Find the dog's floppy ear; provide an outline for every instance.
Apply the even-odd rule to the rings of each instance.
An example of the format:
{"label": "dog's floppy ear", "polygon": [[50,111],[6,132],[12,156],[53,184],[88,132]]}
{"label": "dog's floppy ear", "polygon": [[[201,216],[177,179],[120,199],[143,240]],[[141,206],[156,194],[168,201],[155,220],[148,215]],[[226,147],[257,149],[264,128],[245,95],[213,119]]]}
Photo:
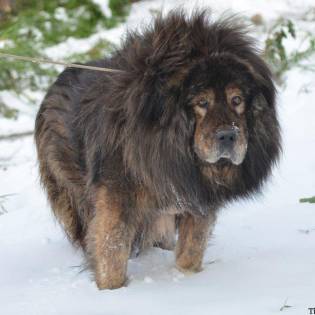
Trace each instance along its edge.
{"label": "dog's floppy ear", "polygon": [[258,52],[249,50],[246,55],[241,57],[237,55],[233,54],[226,53],[226,55],[230,55],[230,57],[238,63],[242,65],[246,68],[249,75],[253,78],[257,96],[253,99],[253,104],[256,104],[257,109],[267,106],[270,108],[274,108],[275,104],[276,88],[273,81],[273,77],[272,73],[267,65],[264,61],[259,55]]}
{"label": "dog's floppy ear", "polygon": [[252,103],[253,113],[254,117],[256,117],[260,115],[264,110],[265,109],[269,107],[269,105],[263,93],[259,93],[253,97]]}
{"label": "dog's floppy ear", "polygon": [[268,107],[273,109],[275,107],[276,89],[276,88],[272,79],[272,75],[270,71],[267,67],[267,65],[265,65],[266,69],[267,72],[261,73],[260,72],[258,77],[256,74],[255,80],[255,84],[257,87],[258,91],[257,95],[254,100],[254,104],[255,108],[259,109],[267,106]]}
{"label": "dog's floppy ear", "polygon": [[256,96],[253,101],[253,105],[258,111],[264,107],[275,108],[276,88],[273,81],[273,76],[269,68],[260,56],[256,55],[249,59],[248,69],[254,80],[254,83],[257,89]]}
{"label": "dog's floppy ear", "polygon": [[276,89],[272,79],[272,76],[270,71],[265,64],[266,71],[263,73],[257,73],[257,72],[253,74],[255,86],[256,86],[255,90],[256,90],[252,100],[253,114],[256,117],[260,115],[264,110],[268,110],[274,111],[275,107]]}

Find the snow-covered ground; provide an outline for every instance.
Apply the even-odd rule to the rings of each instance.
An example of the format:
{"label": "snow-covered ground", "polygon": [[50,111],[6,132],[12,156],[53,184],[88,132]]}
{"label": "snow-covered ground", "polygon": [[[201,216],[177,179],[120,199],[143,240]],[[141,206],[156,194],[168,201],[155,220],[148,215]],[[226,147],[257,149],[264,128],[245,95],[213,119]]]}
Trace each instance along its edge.
{"label": "snow-covered ground", "polygon": [[[82,254],[71,247],[58,225],[54,221],[44,195],[39,186],[35,152],[33,139],[28,137],[13,141],[0,141],[0,195],[10,194],[3,204],[5,211],[0,209],[0,315],[48,315],[52,314],[65,315],[119,315],[138,314],[149,315],[174,314],[223,315],[232,314],[245,315],[294,314],[298,315],[309,314],[308,308],[315,306],[315,205],[298,203],[300,197],[315,195],[315,74],[292,69],[287,75],[286,88],[279,88],[279,112],[283,129],[284,151],[279,168],[275,170],[273,179],[266,187],[264,196],[254,201],[234,203],[221,212],[217,226],[206,253],[203,272],[190,276],[185,276],[175,269],[173,253],[155,248],[139,257],[130,260],[128,271],[130,282],[128,286],[114,291],[98,291],[87,270],[81,273]],[[134,27],[148,20],[149,9],[168,9],[184,4],[188,7],[207,4],[219,12],[228,9],[238,11],[247,16],[260,12],[267,20],[282,14],[292,14],[305,11],[308,5],[314,5],[313,1],[264,0],[182,1],[145,1],[134,4],[127,24],[108,32],[110,39],[121,35],[126,27]],[[18,122],[6,122],[0,119],[0,131],[19,131],[32,129],[36,109],[29,109],[18,104],[23,110]],[[1,97],[12,97],[5,94]]]}

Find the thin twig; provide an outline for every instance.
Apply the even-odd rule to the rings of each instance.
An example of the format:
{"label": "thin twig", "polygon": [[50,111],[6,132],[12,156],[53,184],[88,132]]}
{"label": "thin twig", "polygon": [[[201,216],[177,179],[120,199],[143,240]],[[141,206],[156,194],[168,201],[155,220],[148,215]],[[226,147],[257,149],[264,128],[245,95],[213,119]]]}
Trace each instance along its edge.
{"label": "thin twig", "polygon": [[25,56],[23,56],[0,52],[0,57],[8,58],[12,58],[18,60],[36,63],[44,63],[48,64],[61,65],[67,67],[77,68],[106,72],[123,72],[122,70],[114,69],[107,68],[103,67],[90,66],[72,63],[69,63],[61,61],[57,61],[45,59],[36,58]]}
{"label": "thin twig", "polygon": [[16,195],[16,193],[10,193],[8,194],[0,195],[0,199],[5,199],[12,196]]}
{"label": "thin twig", "polygon": [[0,135],[0,141],[5,140],[14,140],[18,138],[34,135],[32,134],[35,132],[31,131],[25,131],[27,132],[15,133],[14,133],[6,135]]}
{"label": "thin twig", "polygon": [[283,305],[280,309],[280,311],[284,311],[285,309],[292,308],[292,306],[287,304],[288,298],[286,298],[286,299],[283,304]]}
{"label": "thin twig", "polygon": [[3,204],[6,200],[8,196],[9,197],[15,195],[14,193],[12,194],[10,194],[0,195],[0,215],[2,215],[8,212],[6,208],[5,208]]}

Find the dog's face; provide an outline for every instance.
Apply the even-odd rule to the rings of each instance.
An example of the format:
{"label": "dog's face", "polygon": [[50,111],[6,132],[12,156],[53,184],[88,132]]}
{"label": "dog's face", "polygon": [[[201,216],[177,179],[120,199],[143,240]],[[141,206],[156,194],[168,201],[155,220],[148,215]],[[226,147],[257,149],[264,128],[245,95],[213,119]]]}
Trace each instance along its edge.
{"label": "dog's face", "polygon": [[199,86],[198,92],[191,97],[190,105],[195,116],[195,126],[193,144],[193,148],[199,159],[206,163],[212,164],[223,161],[238,165],[242,163],[246,155],[248,142],[248,133],[246,117],[246,111],[248,111],[250,106],[249,102],[252,86],[250,82],[249,74],[245,70],[235,64],[228,64],[224,63],[213,66],[209,65],[202,69],[198,69],[204,73],[203,76],[200,71],[197,80],[192,80],[194,86]]}
{"label": "dog's face", "polygon": [[247,31],[242,25],[232,19],[212,23],[206,14],[194,15],[188,20],[180,13],[165,19],[160,18],[145,36],[139,33],[130,36],[121,54],[123,62],[113,60],[113,65],[122,66],[126,63],[128,71],[114,75],[117,79],[109,81],[111,99],[104,99],[103,104],[112,104],[109,125],[109,134],[113,135],[106,145],[113,143],[111,152],[122,150],[124,167],[132,179],[150,190],[152,196],[156,196],[159,209],[178,204],[183,208],[195,209],[194,213],[202,213],[214,205],[243,196],[248,197],[251,192],[258,191],[270,172],[280,153],[280,131],[275,104],[276,89],[272,81],[272,74],[256,49],[254,40],[246,35]]}
{"label": "dog's face", "polygon": [[222,159],[226,159],[236,165],[241,164],[245,157],[247,148],[247,129],[245,116],[246,104],[246,100],[241,88],[236,84],[230,83],[222,90],[212,88],[208,88],[193,99],[193,109],[196,116],[196,123],[194,137],[194,150],[200,159],[208,163],[215,163]]}

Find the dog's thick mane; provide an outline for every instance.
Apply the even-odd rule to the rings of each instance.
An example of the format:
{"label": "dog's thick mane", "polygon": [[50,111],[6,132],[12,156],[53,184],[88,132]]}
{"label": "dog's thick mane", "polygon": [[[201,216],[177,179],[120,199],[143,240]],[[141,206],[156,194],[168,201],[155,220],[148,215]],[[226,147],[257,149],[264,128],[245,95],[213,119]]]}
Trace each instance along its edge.
{"label": "dog's thick mane", "polygon": [[[227,18],[217,22],[210,22],[208,11],[194,12],[190,17],[177,10],[164,17],[160,16],[156,18],[154,23],[141,32],[131,32],[127,35],[122,48],[116,51],[110,59],[99,63],[100,65],[109,66],[123,70],[125,72],[99,76],[81,99],[85,105],[81,108],[73,127],[84,126],[82,141],[87,148],[86,165],[91,183],[105,178],[107,185],[114,185],[120,189],[125,185],[143,185],[156,200],[160,208],[175,205],[203,213],[208,207],[239,196],[248,196],[252,192],[258,190],[270,172],[271,166],[276,160],[280,149],[279,128],[275,112],[275,88],[272,81],[270,71],[260,57],[252,39],[246,34],[247,30],[234,18]],[[247,67],[257,86],[257,92],[252,101],[253,105],[247,114],[249,136],[248,151],[244,162],[234,172],[234,178],[230,185],[220,186],[214,178],[209,177],[198,162],[192,149],[192,137],[194,130],[194,120],[185,105],[187,93],[183,87],[183,82],[189,75],[192,68],[203,60],[212,60],[229,56],[235,61]],[[217,174],[216,169],[213,169],[211,174]],[[97,118],[90,119],[92,113]]]}

